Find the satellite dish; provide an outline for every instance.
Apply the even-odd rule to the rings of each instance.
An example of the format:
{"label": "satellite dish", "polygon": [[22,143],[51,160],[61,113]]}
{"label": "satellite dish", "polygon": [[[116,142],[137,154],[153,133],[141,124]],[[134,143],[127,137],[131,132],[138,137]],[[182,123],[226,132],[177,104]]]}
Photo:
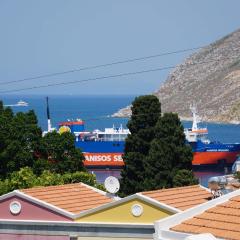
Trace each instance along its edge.
{"label": "satellite dish", "polygon": [[120,184],[117,178],[112,176],[110,176],[106,178],[104,182],[104,185],[107,191],[110,193],[114,194],[118,192],[120,188]]}

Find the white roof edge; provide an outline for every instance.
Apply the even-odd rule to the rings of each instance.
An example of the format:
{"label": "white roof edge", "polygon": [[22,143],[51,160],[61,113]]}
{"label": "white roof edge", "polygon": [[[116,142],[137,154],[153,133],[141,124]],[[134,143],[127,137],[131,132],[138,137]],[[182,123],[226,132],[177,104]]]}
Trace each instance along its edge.
{"label": "white roof edge", "polygon": [[13,191],[5,194],[1,196],[0,195],[0,200],[4,200],[13,196],[16,194],[16,190]]}
{"label": "white roof edge", "polygon": [[186,238],[187,237],[193,235],[191,234],[183,233],[179,232],[169,231],[162,231],[160,236],[155,233],[154,236],[154,240],[159,240],[159,237],[161,237],[161,239],[168,240],[185,240]]}
{"label": "white roof edge", "polygon": [[[172,231],[168,230],[170,231],[162,231],[161,234],[160,239],[163,240],[161,239],[168,240],[186,240],[186,238],[192,236],[197,235],[199,234],[185,233]],[[155,234],[153,234],[154,238],[154,240],[159,240],[159,236],[158,236]],[[220,240],[224,240],[221,238],[222,239],[218,238],[217,238],[214,236],[215,238],[213,239]]]}
{"label": "white roof edge", "polygon": [[120,199],[120,200],[104,204],[95,208],[88,210],[85,211],[75,215],[74,218],[74,219],[82,217],[86,215],[90,214],[113,207],[126,202],[132,200],[136,198],[151,204],[160,208],[162,208],[166,210],[171,212],[176,213],[182,212],[181,210],[174,208],[163,203],[157,201],[153,199],[142,195],[142,194],[137,193],[132,195]]}
{"label": "white roof edge", "polygon": [[106,195],[107,192],[105,192],[102,190],[101,190],[89,185],[82,182],[80,182],[80,184],[95,191],[96,192],[97,192],[103,195]]}
{"label": "white roof edge", "polygon": [[74,215],[74,214],[62,209],[55,206],[39,199],[31,196],[23,192],[20,191],[22,190],[16,190],[12,191],[15,193],[13,196],[15,195],[31,202],[38,204],[38,205],[54,211],[62,215],[70,218],[73,219]]}
{"label": "white roof edge", "polygon": [[156,200],[141,193],[136,193],[136,195],[140,197],[150,203],[156,206],[163,208],[163,209],[171,212],[176,213],[182,212],[181,210],[166,204]]}
{"label": "white roof edge", "polygon": [[118,200],[122,198],[115,196],[113,196],[113,197],[108,194],[108,193],[104,191],[94,187],[81,182],[82,185],[95,191],[96,192],[106,196],[115,200]]}
{"label": "white roof edge", "polygon": [[211,190],[209,188],[202,186],[204,185],[199,184],[199,187],[211,193]]}
{"label": "white roof edge", "polygon": [[122,198],[119,200],[104,204],[92,209],[87,210],[75,215],[74,218],[74,219],[82,217],[88,214],[94,213],[111,207],[114,207],[115,205],[123,203],[134,198],[136,194],[132,195],[131,195],[124,198]]}
{"label": "white roof edge", "polygon": [[191,208],[182,212],[176,214],[172,216],[162,219],[159,220],[154,223],[155,227],[155,239],[160,239],[162,232],[166,233],[166,231],[171,232],[169,229],[181,223],[182,222],[195,216],[202,213],[208,209],[216,206],[227,201],[231,198],[240,195],[240,189],[235,191],[227,194],[215,199],[211,200],[207,202]]}

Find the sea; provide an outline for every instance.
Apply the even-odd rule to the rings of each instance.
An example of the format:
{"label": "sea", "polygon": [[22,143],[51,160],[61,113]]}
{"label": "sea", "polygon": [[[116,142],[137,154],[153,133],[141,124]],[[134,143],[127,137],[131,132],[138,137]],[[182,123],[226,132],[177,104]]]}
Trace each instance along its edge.
{"label": "sea", "polygon": [[[99,95],[95,96],[88,95],[84,96],[68,95],[53,95],[49,97],[49,102],[51,119],[53,127],[58,127],[59,122],[68,120],[81,119],[85,121],[85,129],[90,131],[97,129],[103,130],[105,128],[114,126],[118,128],[121,124],[125,128],[129,118],[117,118],[111,117],[111,115],[127,105],[130,105],[136,96],[130,95],[109,95],[105,96]],[[15,113],[21,111],[25,112],[31,109],[34,110],[38,118],[38,123],[42,130],[47,130],[46,98],[46,96],[40,95],[5,95],[0,97],[4,104],[5,105],[10,105]],[[225,143],[233,143],[240,142],[240,125],[234,124],[229,124],[209,123],[203,122],[201,127],[207,127],[209,132],[208,139]],[[198,169],[194,171],[195,176],[198,177],[200,184],[207,186],[209,177],[223,175],[222,170],[205,168],[200,170]],[[102,170],[92,169],[90,171],[95,174],[98,182],[102,183],[109,176],[114,176],[120,179],[120,170],[106,169]],[[14,106],[19,100],[23,100],[29,104],[29,106],[25,107]],[[191,122],[183,121],[184,127],[191,127]]]}

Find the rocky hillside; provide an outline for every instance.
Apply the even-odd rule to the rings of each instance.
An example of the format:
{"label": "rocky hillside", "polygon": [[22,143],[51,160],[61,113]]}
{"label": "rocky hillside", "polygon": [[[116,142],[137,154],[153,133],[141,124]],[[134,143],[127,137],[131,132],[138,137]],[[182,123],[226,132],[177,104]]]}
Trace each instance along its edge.
{"label": "rocky hillside", "polygon": [[[190,104],[196,104],[198,109],[199,115],[201,115],[203,120],[208,121],[240,123],[240,29],[239,29],[195,53],[191,55],[182,63],[175,68],[164,83],[154,94],[159,97],[162,104],[162,108],[163,112],[176,112],[184,119],[189,119],[191,116],[189,109]],[[125,116],[130,114],[130,107],[123,109],[116,116]]]}

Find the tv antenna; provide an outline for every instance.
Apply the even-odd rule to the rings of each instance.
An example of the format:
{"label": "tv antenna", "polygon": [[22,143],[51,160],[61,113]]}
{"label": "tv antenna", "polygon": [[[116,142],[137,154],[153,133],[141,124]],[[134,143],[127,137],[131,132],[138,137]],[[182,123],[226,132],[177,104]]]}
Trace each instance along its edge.
{"label": "tv antenna", "polygon": [[120,184],[117,178],[112,176],[110,176],[106,178],[104,182],[104,185],[106,189],[109,193],[114,194],[118,192],[120,188]]}

